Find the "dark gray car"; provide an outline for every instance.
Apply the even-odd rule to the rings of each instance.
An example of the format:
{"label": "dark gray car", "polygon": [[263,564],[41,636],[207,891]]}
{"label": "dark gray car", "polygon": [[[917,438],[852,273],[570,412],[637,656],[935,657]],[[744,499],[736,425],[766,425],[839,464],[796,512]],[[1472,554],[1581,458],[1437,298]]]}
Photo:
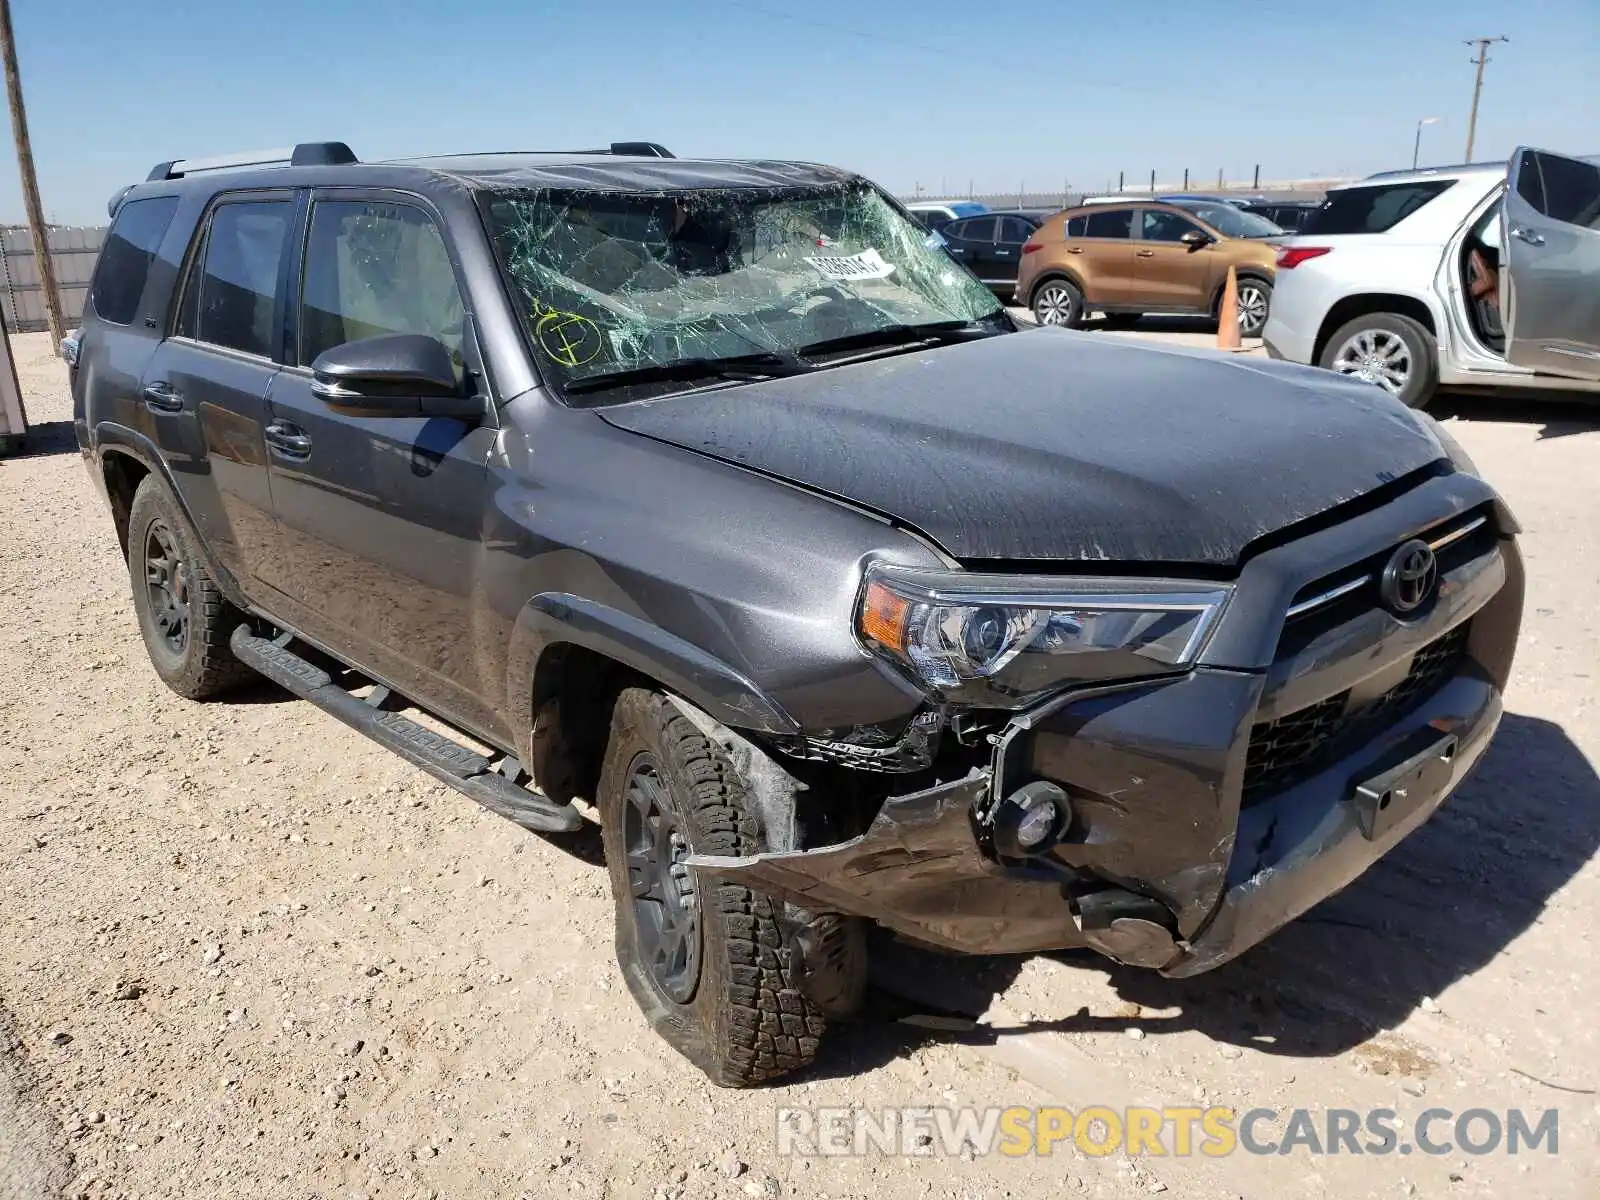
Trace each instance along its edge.
{"label": "dark gray car", "polygon": [[319,142],[268,165],[164,164],[118,197],[73,366],[77,436],[127,555],[137,616],[156,672],[183,697],[209,699],[259,671],[493,810],[560,841],[592,829],[572,801],[593,801],[617,904],[617,952],[631,989],[657,1030],[720,1084],[751,1084],[810,1062],[825,1024],[860,1002],[869,921],[922,944],[984,954],[1089,946],[1124,962],[1183,976],[1216,967],[1347,883],[1434,812],[1489,744],[1517,635],[1524,580],[1510,513],[1446,433],[1377,390],[1304,367],[1134,345],[1061,330],[1018,331],[986,289],[942,254],[896,202],[856,175],[806,163],[681,161],[644,142],[593,152],[359,163],[343,144]]}

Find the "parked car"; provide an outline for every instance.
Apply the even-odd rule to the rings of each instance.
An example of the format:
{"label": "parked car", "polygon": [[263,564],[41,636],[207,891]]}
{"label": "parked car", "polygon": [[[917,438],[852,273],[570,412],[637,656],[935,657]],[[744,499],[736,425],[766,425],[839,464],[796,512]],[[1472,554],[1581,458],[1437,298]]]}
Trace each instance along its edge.
{"label": "parked car", "polygon": [[964,218],[979,215],[990,211],[984,203],[973,201],[949,201],[945,202],[918,202],[909,204],[905,207],[921,225],[930,232],[940,233],[952,222]]}
{"label": "parked car", "polygon": [[1276,226],[1225,203],[1213,201],[1141,202],[1071,209],[1049,218],[1025,245],[1014,294],[1031,308],[1039,324],[1077,326],[1088,312],[1100,311],[1121,322],[1151,312],[1216,314],[1221,301],[1230,264],[1237,272],[1240,333],[1256,337],[1264,326],[1272,296],[1276,241],[1282,233]]}
{"label": "parked car", "polygon": [[1323,367],[1377,384],[1414,408],[1426,405],[1438,387],[1543,390],[1555,394],[1594,394],[1600,377],[1600,164],[1521,147],[1507,165],[1498,164],[1393,172],[1333,190],[1305,227],[1279,250],[1277,284],[1264,342],[1274,357]]}
{"label": "parked car", "polygon": [[[884,192],[849,172],[803,163],[676,160],[641,142],[606,153],[460,156],[363,164],[341,143],[312,143],[274,167],[161,164],[121,199],[90,289],[73,388],[76,435],[127,559],[135,616],[155,673],[181,696],[203,701],[260,673],[489,809],[558,839],[595,828],[573,800],[592,801],[616,907],[616,952],[629,988],[655,1029],[720,1085],[753,1084],[809,1063],[828,1020],[850,1015],[864,988],[867,922],[948,950],[1007,955],[1080,946],[1177,977],[1215,968],[1348,882],[1428,818],[1483,753],[1496,727],[1519,624],[1523,575],[1511,516],[1442,427],[1371,387],[1296,367],[1015,326],[995,297],[945,256]],[[543,889],[515,910],[560,922],[561,901]]]}
{"label": "parked car", "polygon": [[1047,209],[1014,209],[996,211],[951,222],[940,231],[948,254],[966,267],[999,297],[1009,299],[1014,293],[1023,246],[1052,211]]}
{"label": "parked car", "polygon": [[1262,200],[1249,203],[1242,206],[1245,211],[1261,217],[1277,225],[1287,233],[1299,230],[1309,218],[1321,205],[1321,201],[1272,201]]}
{"label": "parked car", "polygon": [[1251,202],[1259,199],[1259,197],[1231,196],[1204,194],[1171,194],[1154,197],[1159,201],[1182,204],[1187,203],[1226,204],[1243,209]]}

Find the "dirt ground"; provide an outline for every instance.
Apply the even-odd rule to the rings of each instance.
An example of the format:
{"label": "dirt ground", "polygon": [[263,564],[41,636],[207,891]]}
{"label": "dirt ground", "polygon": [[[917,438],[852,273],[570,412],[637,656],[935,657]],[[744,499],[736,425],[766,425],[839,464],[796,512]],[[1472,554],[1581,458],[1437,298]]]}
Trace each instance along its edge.
{"label": "dirt ground", "polygon": [[[1083,956],[957,961],[901,950],[887,955],[869,1017],[836,1033],[816,1068],[793,1083],[753,1092],[716,1091],[648,1031],[613,965],[609,888],[591,842],[563,850],[484,812],[316,710],[264,685],[227,704],[193,705],[170,694],[147,667],[111,525],[73,445],[64,371],[41,334],[13,339],[34,433],[31,452],[0,464],[0,1197],[411,1198],[807,1198],[1280,1197],[1600,1196],[1600,1038],[1596,1020],[1600,821],[1600,410],[1448,401],[1452,429],[1524,524],[1530,590],[1518,663],[1500,736],[1474,777],[1429,824],[1353,886],[1236,963],[1192,981],[1173,982]],[[1278,1108],[1559,1110],[1559,1154],[1092,1158],[1063,1147],[1050,1157],[780,1157],[775,1111],[798,1106],[1140,1104]],[[967,1030],[932,1031],[895,1020],[895,996],[986,1019]]]}

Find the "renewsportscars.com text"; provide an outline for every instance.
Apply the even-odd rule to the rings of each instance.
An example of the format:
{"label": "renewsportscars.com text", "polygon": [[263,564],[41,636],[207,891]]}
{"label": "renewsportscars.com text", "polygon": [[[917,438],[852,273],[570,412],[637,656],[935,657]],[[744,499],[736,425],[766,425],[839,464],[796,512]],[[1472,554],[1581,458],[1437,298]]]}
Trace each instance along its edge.
{"label": "renewsportscars.com text", "polygon": [[1084,1108],[1010,1106],[983,1109],[947,1107],[835,1108],[778,1108],[775,1145],[779,1154],[797,1156],[928,1155],[995,1154],[1012,1157],[1073,1153],[1096,1157],[1118,1152],[1151,1157],[1226,1156],[1241,1152],[1258,1155],[1558,1154],[1558,1109],[1540,1111],[1430,1108],[1405,1119],[1394,1109],[1235,1109],[1215,1106],[1127,1107],[1092,1106]]}

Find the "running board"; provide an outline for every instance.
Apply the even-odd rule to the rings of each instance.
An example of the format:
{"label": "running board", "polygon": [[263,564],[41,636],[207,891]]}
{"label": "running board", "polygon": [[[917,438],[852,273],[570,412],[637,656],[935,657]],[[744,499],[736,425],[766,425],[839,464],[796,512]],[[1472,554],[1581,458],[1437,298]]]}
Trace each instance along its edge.
{"label": "running board", "polygon": [[380,684],[370,699],[358,698],[337,684],[329,673],[290,650],[288,634],[275,641],[254,636],[248,625],[240,624],[230,638],[231,650],[242,662],[299,697],[310,702],[486,808],[529,830],[545,833],[575,832],[583,826],[583,817],[569,805],[563,805],[519,784],[499,768],[509,767],[512,776],[522,773],[509,758],[497,763],[399,713],[382,708],[391,693]]}

